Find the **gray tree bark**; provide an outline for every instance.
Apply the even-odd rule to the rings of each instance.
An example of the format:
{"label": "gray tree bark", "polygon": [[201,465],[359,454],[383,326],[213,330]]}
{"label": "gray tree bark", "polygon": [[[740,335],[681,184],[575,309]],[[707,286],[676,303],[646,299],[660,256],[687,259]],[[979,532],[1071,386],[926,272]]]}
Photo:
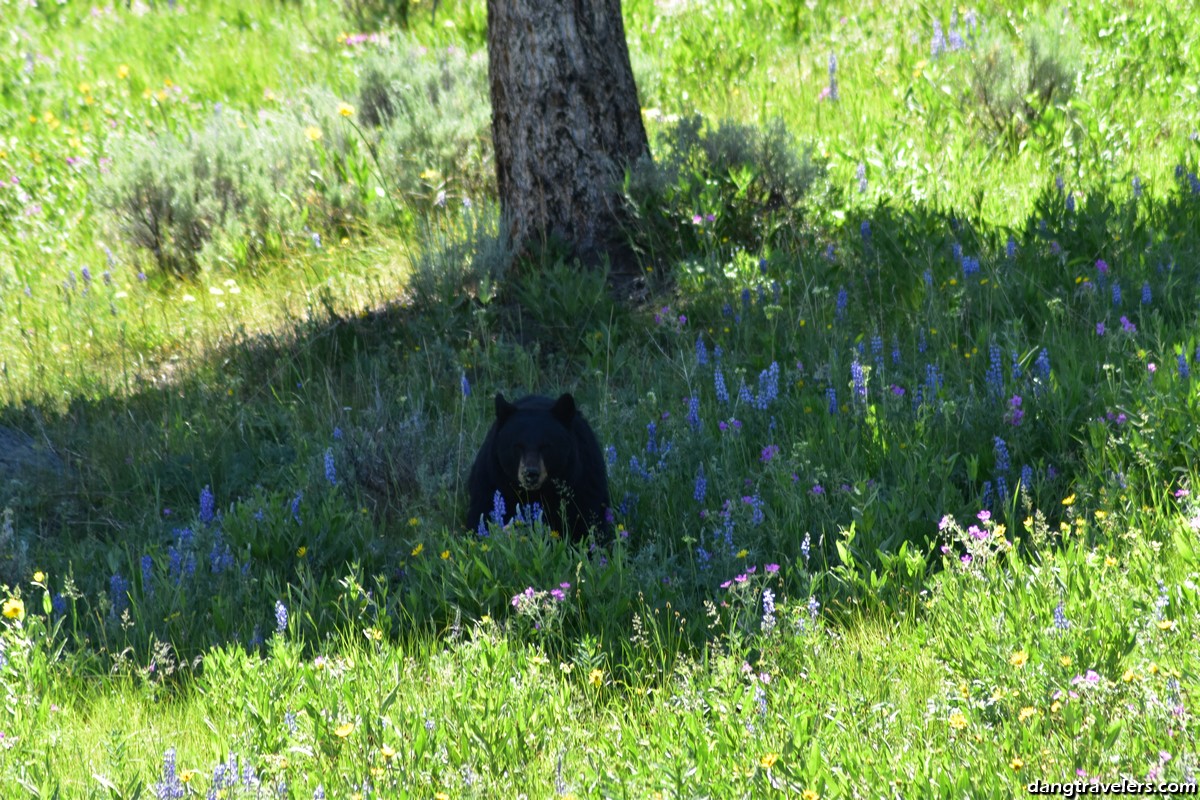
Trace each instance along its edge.
{"label": "gray tree bark", "polygon": [[513,242],[520,252],[558,240],[586,265],[595,267],[607,258],[617,271],[629,271],[633,259],[617,230],[620,179],[624,168],[650,152],[627,49],[619,0],[488,0],[488,50],[495,156],[502,211]]}

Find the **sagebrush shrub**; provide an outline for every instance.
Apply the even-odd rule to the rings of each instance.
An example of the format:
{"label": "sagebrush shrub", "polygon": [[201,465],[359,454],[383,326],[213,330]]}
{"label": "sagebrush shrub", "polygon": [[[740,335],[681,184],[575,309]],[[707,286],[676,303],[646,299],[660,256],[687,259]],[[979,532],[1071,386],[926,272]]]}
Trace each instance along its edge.
{"label": "sagebrush shrub", "polygon": [[455,199],[495,196],[486,60],[484,52],[469,54],[458,48],[428,50],[403,41],[366,58],[361,71],[358,94],[359,117],[372,146],[377,148],[379,164],[388,189],[397,192],[404,202],[426,208]]}
{"label": "sagebrush shrub", "polygon": [[635,249],[657,258],[701,252],[713,242],[730,243],[755,248],[769,241],[780,227],[800,220],[800,203],[824,169],[813,159],[811,145],[799,146],[779,119],[762,128],[726,120],[714,126],[697,115],[668,125],[656,139],[657,160],[643,158],[628,171],[623,189],[627,233]]}
{"label": "sagebrush shrub", "polygon": [[1065,28],[1042,25],[1028,27],[1020,42],[1014,42],[1008,35],[993,33],[985,36],[971,60],[970,89],[964,98],[968,118],[977,126],[1013,147],[1028,137],[1053,107],[1068,100],[1073,95],[1078,61],[1078,48]]}
{"label": "sagebrush shrub", "polygon": [[300,229],[300,207],[288,198],[301,195],[308,165],[302,131],[298,126],[266,120],[248,126],[218,109],[205,126],[181,138],[170,133],[135,135],[113,146],[112,169],[100,192],[100,203],[132,245],[147,252],[158,267],[174,275],[191,275],[216,258],[237,266],[248,263],[265,253],[280,250],[285,239]]}

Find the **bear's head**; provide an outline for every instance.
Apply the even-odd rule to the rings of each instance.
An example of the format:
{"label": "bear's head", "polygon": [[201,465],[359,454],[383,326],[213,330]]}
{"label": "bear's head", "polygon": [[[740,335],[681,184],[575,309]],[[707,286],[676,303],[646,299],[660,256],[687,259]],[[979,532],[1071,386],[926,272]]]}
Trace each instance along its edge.
{"label": "bear's head", "polygon": [[496,453],[502,472],[516,485],[526,492],[538,492],[548,480],[568,478],[576,456],[576,446],[571,427],[576,414],[576,408],[573,396],[567,392],[551,403],[543,398],[527,398],[516,404],[510,403],[500,394],[496,394]]}

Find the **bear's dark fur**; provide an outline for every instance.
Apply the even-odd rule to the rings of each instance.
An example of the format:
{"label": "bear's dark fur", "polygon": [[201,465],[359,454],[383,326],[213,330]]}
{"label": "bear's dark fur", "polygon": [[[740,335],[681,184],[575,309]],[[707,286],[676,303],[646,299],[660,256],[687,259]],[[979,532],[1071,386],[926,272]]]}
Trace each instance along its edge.
{"label": "bear's dark fur", "polygon": [[530,395],[511,403],[498,393],[495,399],[496,417],[476,457],[469,476],[469,508],[466,521],[468,529],[479,530],[482,518],[490,521],[497,490],[503,497],[506,523],[516,512],[518,504],[526,511],[535,503],[539,504],[545,521],[552,529],[578,542],[593,528],[604,541],[610,536],[610,526],[606,519],[609,500],[606,466],[595,433],[577,409],[572,394],[563,394],[556,400],[544,396]]}

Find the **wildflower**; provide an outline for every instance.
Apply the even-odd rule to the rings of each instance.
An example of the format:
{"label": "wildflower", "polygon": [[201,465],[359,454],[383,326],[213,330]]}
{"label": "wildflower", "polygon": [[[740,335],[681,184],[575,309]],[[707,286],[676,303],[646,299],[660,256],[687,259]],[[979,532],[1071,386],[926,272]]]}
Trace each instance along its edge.
{"label": "wildflower", "polygon": [[1071,624],[1067,619],[1065,613],[1065,602],[1060,600],[1053,613],[1055,627],[1060,630],[1065,630],[1069,628]]}
{"label": "wildflower", "polygon": [[200,508],[199,513],[200,521],[205,524],[210,524],[213,520],[215,515],[214,510],[215,502],[213,494],[209,486],[207,484],[201,492],[199,502]]}
{"label": "wildflower", "polygon": [[355,114],[355,108],[345,102],[341,102],[338,106],[337,111],[339,115],[348,118]]}
{"label": "wildflower", "polygon": [[1135,324],[1130,321],[1126,316],[1121,316],[1119,320],[1122,326],[1122,330],[1126,333],[1132,334],[1137,332],[1137,328]]}
{"label": "wildflower", "polygon": [[1024,765],[1023,760],[1019,757],[1014,756],[1010,762],[1010,767],[1015,771],[1020,770]]}
{"label": "wildflower", "polygon": [[416,557],[420,556],[423,551],[424,547],[423,543],[418,543],[415,548],[412,549],[411,553],[412,557]]}
{"label": "wildflower", "polygon": [[463,398],[469,397],[471,393],[470,383],[464,371],[460,377],[460,386]]}
{"label": "wildflower", "polygon": [[1022,408],[1023,399],[1018,395],[1013,395],[1009,402],[1010,409],[1008,416],[1008,421],[1015,427],[1020,426],[1025,413]]}
{"label": "wildflower", "polygon": [[857,165],[856,176],[858,182],[859,193],[866,193],[868,189],[868,181],[867,181],[865,164],[861,162]]}
{"label": "wildflower", "polygon": [[776,764],[779,758],[779,753],[769,752],[760,758],[760,765],[764,768],[769,770]]}
{"label": "wildflower", "polygon": [[760,459],[762,463],[768,463],[776,456],[780,453],[780,446],[772,444],[762,449]]}
{"label": "wildflower", "polygon": [[176,751],[173,747],[167,749],[163,757],[162,780],[154,785],[155,797],[159,800],[172,800],[185,797],[185,788],[179,778],[176,767]]}
{"label": "wildflower", "polygon": [[703,366],[707,365],[709,358],[707,348],[702,336],[697,335],[697,338],[695,348],[696,356],[698,365]]}
{"label": "wildflower", "polygon": [[864,369],[856,357],[851,366],[851,375],[854,393],[856,401],[865,401],[867,394]]}
{"label": "wildflower", "polygon": [[598,687],[602,684],[604,675],[602,670],[597,668],[590,671],[588,681],[593,687]]}
{"label": "wildflower", "polygon": [[695,482],[694,495],[694,499],[699,503],[703,503],[706,497],[707,481],[704,473],[703,464],[699,469]]}
{"label": "wildflower", "polygon": [[1028,653],[1024,650],[1018,650],[1009,657],[1009,663],[1018,668],[1024,667],[1028,660]]}
{"label": "wildflower", "polygon": [[965,716],[961,711],[955,710],[950,716],[948,720],[950,727],[956,730],[961,730],[967,728],[968,722]]}
{"label": "wildflower", "polygon": [[1036,708],[1030,706],[1022,708],[1019,712],[1018,716],[1019,722],[1024,722],[1037,714]]}
{"label": "wildflower", "polygon": [[937,58],[945,52],[946,48],[946,41],[941,24],[940,20],[934,20],[933,25],[933,32],[931,46],[931,53],[932,57]]}
{"label": "wildflower", "polygon": [[728,403],[730,399],[723,374],[720,368],[714,369],[714,387],[717,400],[723,404]]}
{"label": "wildflower", "polygon": [[1106,329],[1105,323],[1102,321],[1096,323],[1095,329],[1096,335],[1101,337],[1105,335]]}
{"label": "wildflower", "polygon": [[491,513],[491,520],[499,525],[503,525],[506,512],[506,504],[503,495],[498,489],[494,494],[493,503],[493,509]]}
{"label": "wildflower", "polygon": [[839,98],[836,74],[837,70],[837,56],[831,53],[829,57],[829,65],[828,69],[829,75],[828,98],[833,101],[837,101]]}
{"label": "wildflower", "polygon": [[308,126],[305,130],[305,134],[309,140],[315,142],[319,140],[324,136],[320,128],[316,126]]}
{"label": "wildflower", "polygon": [[995,469],[998,474],[1002,475],[1008,472],[1010,468],[1010,461],[1007,446],[1004,440],[999,437],[994,437],[995,465]]}
{"label": "wildflower", "polygon": [[693,396],[688,399],[688,410],[686,420],[693,431],[698,431],[701,426],[701,421],[699,417],[699,397]]}
{"label": "wildflower", "polygon": [[1149,305],[1152,300],[1152,290],[1149,282],[1144,282],[1141,292],[1141,303],[1144,305]]}
{"label": "wildflower", "polygon": [[5,618],[19,620],[23,620],[25,613],[25,608],[21,598],[8,598],[3,604],[1,613]]}
{"label": "wildflower", "polygon": [[336,736],[343,739],[351,735],[355,728],[354,722],[346,722],[336,728],[334,732]]}
{"label": "wildflower", "polygon": [[775,610],[774,594],[771,589],[764,589],[762,597],[763,607],[762,624],[761,622],[763,634],[769,635],[774,629],[776,622],[774,614]]}
{"label": "wildflower", "polygon": [[275,604],[276,633],[283,633],[286,629],[288,622],[288,610],[281,600],[277,600]]}
{"label": "wildflower", "polygon": [[832,387],[828,387],[826,390],[826,396],[828,404],[828,414],[834,414],[838,413],[838,407],[836,390]]}
{"label": "wildflower", "polygon": [[846,314],[846,310],[848,303],[848,293],[845,287],[840,286],[836,297],[835,314],[835,320],[843,320]]}
{"label": "wildflower", "polygon": [[1116,307],[1120,306],[1122,299],[1122,294],[1119,281],[1114,281],[1111,288],[1112,302],[1113,306]]}
{"label": "wildflower", "polygon": [[815,790],[807,789],[802,792],[801,796],[801,800],[820,800],[820,795]]}
{"label": "wildflower", "polygon": [[778,564],[774,563],[769,563],[765,565],[764,570],[765,574],[774,574],[778,572],[780,568]]}
{"label": "wildflower", "polygon": [[324,455],[324,471],[327,482],[331,485],[337,485],[336,470],[332,448],[328,448]]}

